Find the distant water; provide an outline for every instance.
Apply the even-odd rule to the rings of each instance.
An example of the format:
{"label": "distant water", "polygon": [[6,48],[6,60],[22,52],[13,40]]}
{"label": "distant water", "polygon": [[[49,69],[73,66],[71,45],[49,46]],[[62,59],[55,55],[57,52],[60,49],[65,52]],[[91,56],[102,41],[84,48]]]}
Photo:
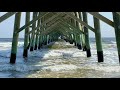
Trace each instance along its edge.
{"label": "distant water", "polygon": [[[108,38],[102,38],[102,42],[105,43],[112,44],[116,42],[115,39],[116,38],[110,37]],[[0,42],[12,42],[12,38],[0,38]],[[93,43],[95,43],[95,38],[90,38],[90,42]],[[19,38],[19,42],[23,42],[24,40],[24,38]]]}
{"label": "distant water", "polygon": [[88,58],[86,56],[86,52],[84,52],[81,50],[80,50],[73,46],[75,45],[70,45],[69,43],[63,42],[65,41],[59,42],[51,43],[51,45],[59,45],[63,46],[67,45],[72,47],[71,48],[57,49],[50,49],[50,50],[46,48],[39,50],[31,52],[28,52],[28,58],[26,59],[22,58],[23,50],[24,39],[19,39],[16,64],[14,65],[9,64],[11,49],[11,44],[12,39],[8,38],[0,38],[0,78],[10,78],[8,77],[15,78],[28,77],[33,78],[31,77],[42,78],[46,77],[45,78],[49,77],[54,78],[58,78],[62,77],[65,78],[69,77],[73,78],[77,77],[78,78],[98,78],[109,77],[107,78],[114,77],[119,77],[120,75],[120,66],[118,60],[116,44],[115,38],[103,38],[102,40],[103,44],[104,56],[104,62],[102,63],[98,63],[97,60],[96,47],[95,40],[94,38],[90,38],[90,43],[92,55],[92,57]]}
{"label": "distant water", "polygon": [[[12,42],[12,38],[0,38],[0,42]],[[25,40],[23,38],[19,38],[19,42],[23,42]]]}

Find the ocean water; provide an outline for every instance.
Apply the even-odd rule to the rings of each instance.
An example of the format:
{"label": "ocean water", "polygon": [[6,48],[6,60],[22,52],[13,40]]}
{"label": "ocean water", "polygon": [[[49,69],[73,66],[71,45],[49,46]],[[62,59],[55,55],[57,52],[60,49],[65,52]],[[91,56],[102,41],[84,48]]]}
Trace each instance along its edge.
{"label": "ocean water", "polygon": [[23,39],[19,39],[18,45],[18,49],[17,54],[16,64],[13,65],[9,64],[11,49],[12,39],[8,38],[1,38],[0,41],[0,78],[109,78],[113,77],[112,78],[120,77],[120,67],[118,57],[117,49],[116,45],[115,38],[103,38],[102,40],[103,44],[104,58],[104,62],[100,63],[97,62],[97,54],[95,40],[94,38],[90,38],[90,43],[92,55],[92,57],[88,58],[86,56],[86,52],[84,52],[81,50],[77,49],[74,45],[64,41],[60,41],[51,43],[50,45],[55,45],[64,47],[65,46],[69,46],[69,48],[61,48],[51,49],[45,48],[45,47],[40,50],[35,51],[31,52],[29,50],[28,54],[28,58],[24,59],[22,56],[23,52],[23,43],[24,45]]}

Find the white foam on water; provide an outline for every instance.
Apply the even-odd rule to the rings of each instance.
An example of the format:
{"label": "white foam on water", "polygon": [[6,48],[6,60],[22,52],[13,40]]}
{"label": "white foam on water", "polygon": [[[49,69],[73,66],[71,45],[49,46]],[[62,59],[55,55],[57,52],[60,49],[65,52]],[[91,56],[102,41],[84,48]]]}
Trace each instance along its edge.
{"label": "white foam on water", "polygon": [[116,41],[111,41],[111,43],[116,44]]}
{"label": "white foam on water", "polygon": [[[47,49],[43,49],[31,52],[29,50],[28,55],[28,60],[26,63],[25,60],[24,60],[22,55],[23,53],[23,42],[19,42],[18,44],[18,48],[17,55],[16,63],[15,65],[11,65],[10,66],[9,61],[11,50],[11,45],[8,41],[8,43],[4,42],[6,43],[0,43],[0,46],[3,46],[2,48],[0,47],[0,71],[10,71],[25,72],[34,71],[38,70],[38,71],[42,70],[55,71],[53,72],[62,71],[68,71],[80,69],[93,69],[99,71],[103,71],[108,73],[111,72],[120,72],[120,68],[119,63],[117,52],[118,51],[107,48],[104,48],[104,63],[97,63],[97,53],[95,44],[91,44],[91,49],[92,57],[88,58],[86,56],[86,52],[83,52],[83,51],[76,48],[72,48],[58,49],[53,49],[49,50]],[[111,45],[107,45],[110,46],[111,48],[115,48]],[[1,75],[0,77],[4,77],[3,76],[2,72],[0,75]],[[69,45],[68,43],[64,43],[64,45]],[[55,42],[55,44],[59,44],[59,42]],[[5,77],[6,77],[10,74],[6,74]],[[65,63],[67,64],[64,64]]]}
{"label": "white foam on water", "polygon": [[0,41],[0,49],[3,49],[11,47],[12,43],[11,42],[1,43]]}
{"label": "white foam on water", "polygon": [[55,51],[57,50],[53,50],[49,51],[49,52],[45,54],[43,58],[47,58],[54,57],[58,57],[62,56],[62,53],[59,53]]}
{"label": "white foam on water", "polygon": [[[12,43],[11,42],[7,42],[3,43],[4,42],[1,43],[0,41],[0,51],[1,49],[0,53],[0,57],[2,57],[9,58],[10,56],[11,51],[11,47]],[[17,56],[19,56],[22,57],[20,56],[23,51],[23,42],[18,42],[18,51]]]}
{"label": "white foam on water", "polygon": [[76,70],[78,67],[74,65],[56,65],[54,66],[50,66],[41,68],[44,70],[55,71],[65,71],[72,70]]}
{"label": "white foam on water", "polygon": [[73,57],[81,57],[86,55],[86,52],[78,51],[77,51],[73,53]]}

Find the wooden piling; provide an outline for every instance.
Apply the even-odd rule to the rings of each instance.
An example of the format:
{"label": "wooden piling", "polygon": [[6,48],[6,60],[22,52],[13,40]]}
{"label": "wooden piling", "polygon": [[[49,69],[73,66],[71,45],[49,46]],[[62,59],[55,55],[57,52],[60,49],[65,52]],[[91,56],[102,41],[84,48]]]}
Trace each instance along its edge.
{"label": "wooden piling", "polygon": [[97,52],[98,62],[103,62],[104,60],[103,54],[102,43],[101,36],[100,23],[99,19],[98,19],[95,17],[93,17],[94,21],[95,35],[96,42]]}
{"label": "wooden piling", "polygon": [[41,47],[41,33],[39,36],[39,42],[38,49],[42,48]]}
{"label": "wooden piling", "polygon": [[80,38],[80,34],[76,34],[76,40],[78,49],[81,50],[82,49],[81,44]]}
{"label": "wooden piling", "polygon": [[22,12],[19,12],[15,14],[15,18],[14,27],[13,35],[12,44],[11,52],[10,63],[13,64],[16,62],[16,58],[17,50],[18,41],[19,33],[16,33],[20,27],[21,13]]}
{"label": "wooden piling", "polygon": [[[88,28],[84,27],[85,39],[86,47],[86,51],[87,57],[91,57],[91,53],[89,40],[89,35]],[[85,12],[81,13],[83,14],[83,21],[87,23],[88,25],[87,17],[87,13]]]}
{"label": "wooden piling", "polygon": [[72,34],[69,34],[70,40],[70,44],[73,44]]}
{"label": "wooden piling", "polygon": [[[84,51],[86,51],[87,50],[85,40],[85,35],[83,34],[81,34],[80,37],[83,50]],[[77,12],[77,17],[81,19],[82,21],[83,17],[81,12]],[[78,27],[80,28],[80,31],[81,29],[84,33],[84,29],[83,29],[81,24],[80,23]]]}
{"label": "wooden piling", "polygon": [[[38,45],[39,35],[39,29],[38,27],[37,31],[36,35],[35,46],[34,50],[37,50],[38,49]],[[40,24],[40,20],[38,20],[37,28],[38,26],[39,28]]]}
{"label": "wooden piling", "polygon": [[[77,45],[78,49],[82,50],[80,49],[82,49],[82,45],[81,34],[78,34],[77,37],[78,40],[76,41],[78,42]],[[79,22],[76,21],[76,27],[80,29],[81,31],[81,26],[80,26]],[[78,12],[75,12],[75,15],[78,19],[79,17],[79,16]]]}
{"label": "wooden piling", "polygon": [[[24,47],[23,56],[25,59],[28,55],[28,48],[29,42],[28,44],[29,37],[28,32],[29,34],[29,28],[28,26],[25,30],[24,39]],[[26,12],[26,20],[25,24],[29,23],[30,21],[30,12]]]}
{"label": "wooden piling", "polygon": [[[41,42],[41,37],[42,39],[41,35],[41,32],[39,32],[39,40],[38,45],[38,49],[40,49],[42,45]],[[40,26],[41,24],[41,18],[40,20]],[[41,30],[41,27],[38,28]]]}
{"label": "wooden piling", "polygon": [[[30,47],[30,51],[33,51],[34,50],[35,38],[35,33],[36,23],[35,21],[32,25],[32,31],[33,31],[31,36]],[[34,20],[37,16],[37,13],[35,12],[33,12],[33,18]]]}
{"label": "wooden piling", "polygon": [[74,44],[76,47],[77,45],[76,38],[76,34],[73,34]]}
{"label": "wooden piling", "polygon": [[120,64],[120,16],[115,12],[113,12],[113,18],[114,22],[115,34],[117,47],[118,52],[119,62]]}

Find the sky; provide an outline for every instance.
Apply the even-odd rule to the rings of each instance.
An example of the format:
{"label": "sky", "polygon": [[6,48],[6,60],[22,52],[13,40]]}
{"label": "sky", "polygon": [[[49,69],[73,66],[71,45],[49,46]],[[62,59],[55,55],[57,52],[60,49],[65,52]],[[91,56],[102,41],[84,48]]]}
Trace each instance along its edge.
{"label": "sky", "polygon": [[[14,21],[15,15],[13,15],[13,16],[4,21],[5,22],[0,23],[0,38],[12,38],[13,36]],[[115,35],[114,28],[101,21],[100,20],[101,29],[101,33],[102,37],[115,37]],[[100,12],[100,14],[104,16],[113,21],[112,12]],[[88,24],[93,27],[94,27],[93,22],[93,16],[89,14],[88,15]],[[21,22],[20,26],[23,27],[21,26],[25,25],[25,12],[22,12]],[[20,31],[19,38],[23,38],[24,36],[24,29],[21,33]],[[94,33],[93,32],[89,30],[89,36],[91,37],[95,37]],[[7,12],[0,12],[0,16],[1,16]],[[32,20],[32,15],[31,18]]]}

